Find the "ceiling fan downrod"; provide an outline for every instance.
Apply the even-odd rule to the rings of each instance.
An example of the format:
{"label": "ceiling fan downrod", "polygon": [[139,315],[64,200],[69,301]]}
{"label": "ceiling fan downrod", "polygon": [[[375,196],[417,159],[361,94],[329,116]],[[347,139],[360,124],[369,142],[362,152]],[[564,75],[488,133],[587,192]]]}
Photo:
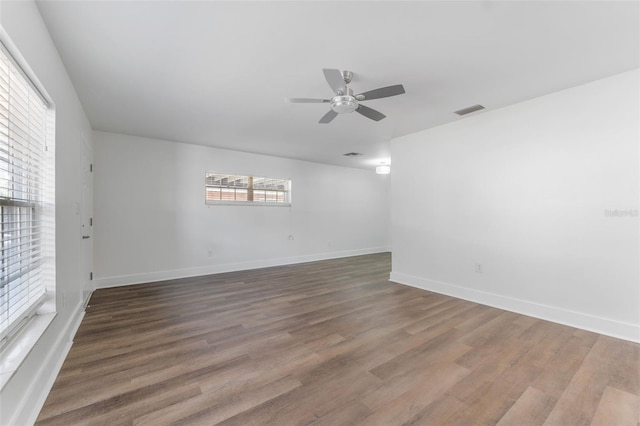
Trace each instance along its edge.
{"label": "ceiling fan downrod", "polygon": [[345,71],[342,71],[342,76],[345,83],[347,86],[352,80],[353,76],[353,72],[347,70],[343,70]]}

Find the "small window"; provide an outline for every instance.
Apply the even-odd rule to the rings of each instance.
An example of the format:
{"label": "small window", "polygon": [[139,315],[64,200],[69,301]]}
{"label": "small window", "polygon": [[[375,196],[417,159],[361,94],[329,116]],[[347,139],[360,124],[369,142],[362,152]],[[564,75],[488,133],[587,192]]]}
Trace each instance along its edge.
{"label": "small window", "polygon": [[270,205],[289,206],[291,202],[291,181],[287,179],[281,179],[262,177],[213,173],[207,172],[205,175],[205,200],[207,204],[233,204]]}

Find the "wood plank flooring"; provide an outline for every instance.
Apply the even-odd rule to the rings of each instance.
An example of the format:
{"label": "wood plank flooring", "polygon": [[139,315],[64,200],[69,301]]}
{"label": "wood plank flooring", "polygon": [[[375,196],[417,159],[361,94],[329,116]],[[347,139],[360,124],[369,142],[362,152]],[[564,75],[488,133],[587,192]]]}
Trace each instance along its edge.
{"label": "wood plank flooring", "polygon": [[95,292],[70,352],[39,417],[37,425],[303,425],[316,424],[329,425],[636,425],[640,424],[640,345],[389,282],[390,254],[379,254],[101,290]]}

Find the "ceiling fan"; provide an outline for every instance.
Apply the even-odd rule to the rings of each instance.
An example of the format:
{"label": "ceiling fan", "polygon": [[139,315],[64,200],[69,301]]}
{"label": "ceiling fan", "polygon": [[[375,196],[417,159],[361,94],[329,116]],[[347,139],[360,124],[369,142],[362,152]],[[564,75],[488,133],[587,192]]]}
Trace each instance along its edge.
{"label": "ceiling fan", "polygon": [[318,122],[324,124],[331,122],[338,114],[349,113],[355,111],[366,117],[375,121],[379,121],[386,117],[385,115],[376,110],[359,103],[363,101],[382,98],[398,95],[405,93],[404,87],[400,84],[380,88],[354,95],[352,90],[346,86],[351,82],[353,75],[351,71],[341,71],[337,69],[323,69],[324,75],[329,85],[336,95],[329,99],[297,98],[289,98],[288,101],[294,103],[329,103],[331,108]]}

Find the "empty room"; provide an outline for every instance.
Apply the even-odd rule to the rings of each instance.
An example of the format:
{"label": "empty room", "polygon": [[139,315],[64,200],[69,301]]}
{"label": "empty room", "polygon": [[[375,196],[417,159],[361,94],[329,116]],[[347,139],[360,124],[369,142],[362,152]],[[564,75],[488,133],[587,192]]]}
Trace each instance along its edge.
{"label": "empty room", "polygon": [[0,0],[0,426],[61,425],[550,425],[638,426],[640,413],[640,1],[232,1]]}

